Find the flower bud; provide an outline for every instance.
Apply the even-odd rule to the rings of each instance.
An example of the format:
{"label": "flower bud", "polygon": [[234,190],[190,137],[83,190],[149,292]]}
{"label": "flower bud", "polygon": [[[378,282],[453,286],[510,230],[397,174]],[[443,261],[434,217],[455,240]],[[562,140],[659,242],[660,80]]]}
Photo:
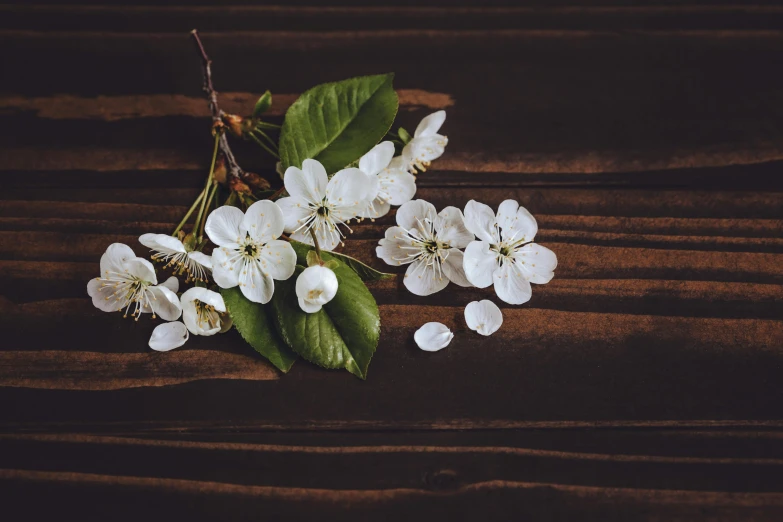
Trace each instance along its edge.
{"label": "flower bud", "polygon": [[217,159],[213,173],[213,176],[215,180],[222,184],[226,184],[227,175],[227,171],[225,158],[221,154]]}
{"label": "flower bud", "polygon": [[242,137],[244,132],[243,118],[239,116],[231,114],[227,114],[222,117],[230,132],[237,137]]}
{"label": "flower bud", "polygon": [[249,185],[252,189],[261,190],[267,190],[271,189],[270,183],[264,178],[255,173],[251,172],[244,172],[242,175],[242,181]]}
{"label": "flower bud", "polygon": [[338,289],[338,281],[336,276],[332,270],[323,266],[310,266],[303,271],[298,277],[296,283],[296,293],[300,307],[304,311],[308,313],[313,313],[319,311],[322,307],[333,299]]}
{"label": "flower bud", "polygon": [[235,177],[231,177],[228,182],[228,185],[231,191],[241,193],[247,194],[251,194],[252,192],[249,186],[245,183],[239,179]]}

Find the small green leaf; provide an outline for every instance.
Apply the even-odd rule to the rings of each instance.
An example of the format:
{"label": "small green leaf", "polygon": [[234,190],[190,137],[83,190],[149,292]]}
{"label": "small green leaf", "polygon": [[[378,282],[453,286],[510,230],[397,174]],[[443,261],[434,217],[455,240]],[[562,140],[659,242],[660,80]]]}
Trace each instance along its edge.
{"label": "small green leaf", "polygon": [[317,254],[314,249],[306,253],[306,266],[310,267],[320,265],[320,261]]}
{"label": "small green leaf", "polygon": [[404,128],[400,127],[398,131],[398,135],[402,143],[405,144],[409,143],[412,139],[412,137]]}
{"label": "small green leaf", "polygon": [[[356,259],[347,255],[335,252],[322,252],[322,256],[325,261],[333,258],[347,265],[356,272],[363,281],[372,281],[394,279],[397,275],[390,273],[385,273],[375,269]],[[303,243],[291,240],[291,244],[295,251],[299,257],[305,256],[305,263],[309,263],[308,252],[314,252],[310,246]]]}
{"label": "small green leaf", "polygon": [[332,174],[358,159],[380,141],[391,127],[398,109],[398,98],[392,87],[393,73],[373,76],[367,76],[319,85],[303,93],[288,110],[281,130],[279,149],[283,169],[293,166],[301,168],[303,160],[311,158],[322,162],[328,174]]}
{"label": "small green leaf", "polygon": [[285,373],[289,371],[297,357],[279,337],[268,314],[271,313],[271,306],[252,302],[245,298],[238,287],[228,289],[221,289],[220,293],[223,297],[234,325],[245,341],[280,370]]}
{"label": "small green leaf", "polygon": [[253,118],[257,118],[259,117],[270,108],[272,101],[272,97],[271,93],[268,89],[258,100],[255,105],[252,115]]}
{"label": "small green leaf", "polygon": [[[343,368],[365,380],[370,361],[377,347],[380,334],[380,318],[377,305],[372,295],[357,274],[347,266],[335,259],[331,259],[335,264],[334,272],[338,280],[338,291],[334,298],[318,312],[307,314],[300,309],[295,291],[295,280],[304,268],[298,265],[296,274],[288,280],[278,282],[272,301],[278,330],[285,341],[293,350],[307,360],[323,367],[333,369]],[[300,243],[295,248],[300,263],[305,262],[307,246]],[[325,259],[331,255],[323,253]]]}

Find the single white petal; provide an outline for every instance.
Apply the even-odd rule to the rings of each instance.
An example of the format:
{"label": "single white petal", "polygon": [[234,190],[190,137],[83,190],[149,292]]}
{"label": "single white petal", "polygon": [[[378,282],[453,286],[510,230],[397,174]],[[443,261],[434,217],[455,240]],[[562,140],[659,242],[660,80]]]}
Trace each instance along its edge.
{"label": "single white petal", "polygon": [[456,207],[450,206],[444,208],[437,216],[434,226],[438,236],[438,240],[447,243],[450,247],[459,248],[465,248],[469,243],[475,239],[473,234],[466,228],[464,218],[462,212]]}
{"label": "single white petal", "polygon": [[395,205],[401,205],[411,200],[414,196],[416,192],[416,183],[415,176],[404,170],[398,169],[386,169],[378,175],[380,186],[380,191],[390,204]]}
{"label": "single white petal", "polygon": [[266,243],[276,239],[282,235],[284,228],[284,217],[281,208],[273,202],[268,200],[263,200],[253,203],[248,209],[244,216],[240,230],[247,233],[255,242]]}
{"label": "single white petal", "polygon": [[[319,245],[322,250],[329,251],[333,250],[341,243],[341,237],[337,230],[327,230],[320,226],[316,231],[316,236],[318,239]],[[313,245],[313,241],[309,230],[303,228],[291,234],[291,238],[295,240],[309,245]]]}
{"label": "single white petal", "polygon": [[193,251],[188,253],[188,257],[200,265],[208,269],[212,269],[212,260],[211,256],[207,255],[202,252]]}
{"label": "single white petal", "polygon": [[484,241],[472,241],[466,248],[464,254],[463,265],[466,277],[470,283],[479,288],[485,288],[493,284],[493,275],[497,267],[497,254],[490,250],[490,244]]}
{"label": "single white petal", "polygon": [[216,284],[222,288],[232,288],[238,286],[238,272],[241,265],[240,261],[241,257],[237,255],[236,251],[230,249],[226,247],[218,247],[213,250],[212,256],[213,266],[213,278]]}
{"label": "single white petal", "polygon": [[391,227],[385,231],[385,237],[379,241],[379,245],[376,249],[376,255],[388,264],[396,266],[407,264],[412,262],[413,258],[407,257],[409,253],[414,251],[406,250],[406,247],[411,246],[411,242],[407,237],[405,230],[400,227]]}
{"label": "single white petal", "polygon": [[129,275],[140,280],[154,285],[157,284],[157,279],[154,267],[151,262],[142,258],[134,258],[125,262],[124,267],[125,272]]}
{"label": "single white petal", "polygon": [[513,200],[505,200],[500,205],[498,209],[497,222],[502,231],[502,240],[507,241],[513,238],[514,241],[529,242],[533,240],[538,230],[537,222],[533,216],[523,207],[519,206],[517,202]]}
{"label": "single white petal", "polygon": [[496,304],[488,300],[474,301],[468,304],[464,312],[466,322],[469,328],[484,336],[488,336],[497,331],[501,326],[503,321],[502,312]]}
{"label": "single white petal", "polygon": [[305,159],[301,170],[295,167],[290,167],[285,171],[284,178],[284,184],[289,195],[297,199],[310,203],[320,203],[324,196],[328,179],[327,174],[324,168],[318,161],[310,159]]}
{"label": "single white petal", "polygon": [[446,113],[443,109],[427,116],[421,120],[414,133],[414,137],[422,137],[436,134],[446,120]]}
{"label": "single white petal", "polygon": [[442,265],[442,269],[446,277],[452,282],[463,287],[469,287],[473,286],[467,278],[465,274],[463,260],[464,255],[463,252],[453,247],[446,252],[446,258]]}
{"label": "single white petal", "polygon": [[496,293],[500,299],[507,303],[517,305],[523,304],[530,300],[532,296],[532,290],[529,282],[525,275],[519,268],[518,263],[504,262],[503,266],[497,269],[493,276],[494,286]]}
{"label": "single white petal", "polygon": [[326,193],[327,200],[335,207],[334,213],[339,220],[346,221],[356,216],[376,194],[371,194],[373,187],[368,178],[361,170],[354,168],[339,170],[328,182]]}
{"label": "single white petal", "polygon": [[149,347],[154,350],[163,352],[172,350],[181,346],[189,339],[189,333],[185,325],[181,321],[164,323],[158,326],[154,329],[149,342]]}
{"label": "single white petal", "polygon": [[394,144],[388,140],[380,143],[359,159],[359,169],[369,175],[376,175],[388,166],[394,155]]}
{"label": "single white petal", "polygon": [[130,247],[121,243],[115,243],[110,245],[102,256],[100,262],[101,276],[105,278],[108,274],[123,273],[125,263],[129,260],[137,257]]}
{"label": "single white petal", "polygon": [[223,298],[220,293],[201,287],[193,287],[183,293],[181,297],[181,301],[183,305],[187,302],[191,303],[197,300],[211,306],[218,312],[226,312],[226,306]]}
{"label": "single white petal", "polygon": [[446,347],[450,343],[454,336],[450,329],[441,323],[435,322],[430,322],[425,324],[416,331],[414,335],[414,339],[419,348],[425,351],[433,352],[438,351]]}
{"label": "single white petal", "polygon": [[240,289],[245,297],[250,301],[265,304],[271,300],[274,292],[274,282],[269,272],[262,269],[260,263],[256,261],[243,262],[238,277]]}
{"label": "single white petal", "polygon": [[523,246],[514,253],[515,262],[531,283],[540,284],[547,284],[554,276],[554,271],[557,265],[557,258],[554,252],[547,248],[537,244],[532,243]]}
{"label": "single white petal", "polygon": [[211,212],[207,218],[205,226],[205,232],[213,243],[219,246],[226,246],[234,244],[244,239],[240,231],[240,228],[244,218],[244,213],[236,207],[230,206],[221,206]]}
{"label": "single white petal", "polygon": [[481,240],[494,244],[499,242],[497,236],[497,231],[495,227],[495,214],[489,206],[471,199],[466,205],[464,213],[465,227]]}
{"label": "single white petal", "polygon": [[115,295],[117,289],[113,283],[97,278],[89,280],[87,287],[88,294],[92,299],[93,305],[100,310],[107,312],[112,312],[117,311],[123,308],[128,304],[125,298],[125,294]]}
{"label": "single white petal", "polygon": [[314,313],[319,311],[322,309],[322,305],[317,303],[310,302],[302,298],[298,298],[298,302],[300,307],[304,312],[309,313]]}
{"label": "single white petal", "polygon": [[167,280],[160,284],[175,293],[177,293],[179,289],[179,280],[174,276],[170,276]]}
{"label": "single white petal", "polygon": [[291,277],[295,271],[296,263],[296,254],[293,248],[289,242],[280,240],[269,241],[259,252],[261,267],[264,271],[268,272],[273,279],[280,280],[285,280]]}
{"label": "single white petal", "polygon": [[358,211],[358,217],[369,218],[373,218],[380,217],[380,209],[375,204],[380,194],[381,186],[379,176],[366,174],[367,190],[366,196],[364,199],[365,204]]}
{"label": "single white petal", "polygon": [[178,239],[172,236],[164,234],[158,234],[148,233],[139,237],[139,242],[143,245],[155,251],[167,254],[185,253],[186,250],[182,242]]}
{"label": "single white petal", "polygon": [[312,215],[313,211],[304,200],[299,199],[292,197],[279,198],[275,203],[281,208],[284,219],[284,231],[289,234],[301,227],[308,217]]}
{"label": "single white petal", "polygon": [[436,134],[415,138],[404,146],[402,154],[411,161],[414,165],[425,164],[430,162],[442,156],[448,143],[447,137]]}
{"label": "single white petal", "polygon": [[389,202],[379,197],[378,196],[366,210],[360,213],[359,217],[370,218],[378,218],[384,216],[390,212],[391,206]]}
{"label": "single white petal", "polygon": [[407,230],[415,229],[419,230],[426,220],[434,221],[437,217],[437,213],[434,205],[424,200],[419,199],[410,201],[402,205],[397,211],[396,218],[398,225]]}
{"label": "single white petal", "polygon": [[427,266],[426,261],[421,258],[409,265],[403,280],[404,284],[409,291],[416,295],[425,296],[433,294],[448,286],[449,280],[442,272],[437,270],[434,265]]}
{"label": "single white petal", "polygon": [[[148,294],[149,304],[156,315],[167,321],[175,321],[181,316],[182,308],[179,299],[176,294],[169,289],[161,285],[148,288],[146,294]],[[150,311],[143,308],[142,312],[148,313]]]}
{"label": "single white petal", "polygon": [[309,305],[316,304],[321,306],[331,301],[337,293],[338,287],[338,281],[333,271],[328,268],[321,266],[312,266],[305,269],[297,278],[295,290],[297,297]]}

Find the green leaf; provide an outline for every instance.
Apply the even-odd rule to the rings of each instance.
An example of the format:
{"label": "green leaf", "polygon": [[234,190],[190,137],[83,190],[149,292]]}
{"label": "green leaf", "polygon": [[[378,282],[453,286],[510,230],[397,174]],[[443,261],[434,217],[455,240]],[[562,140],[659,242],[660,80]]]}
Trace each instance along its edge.
{"label": "green leaf", "polygon": [[284,169],[293,166],[300,168],[304,159],[312,158],[322,163],[328,173],[332,174],[359,158],[379,142],[391,127],[398,109],[398,98],[392,87],[393,74],[353,78],[338,82],[319,85],[303,93],[288,110],[281,130],[279,147],[281,162]]}
{"label": "green leaf", "polygon": [[232,319],[234,325],[245,341],[280,370],[285,373],[289,371],[297,357],[286,345],[278,335],[268,314],[272,313],[271,306],[252,302],[245,298],[238,287],[220,290]]}
{"label": "green leaf", "polygon": [[[272,302],[275,313],[275,321],[281,336],[291,348],[305,359],[323,367],[333,369],[343,368],[365,380],[370,361],[377,347],[380,335],[380,318],[377,305],[372,295],[354,270],[323,252],[323,257],[335,262],[334,272],[338,280],[338,291],[334,298],[318,312],[309,314],[300,309],[295,291],[295,280],[304,268],[298,265],[296,274],[290,280],[277,282]],[[300,243],[295,249],[299,263],[305,262],[308,247]]]}
{"label": "green leaf", "polygon": [[260,116],[270,108],[272,101],[272,97],[271,93],[268,89],[258,100],[255,105],[252,115],[253,118],[257,118]]}
{"label": "green leaf", "polygon": [[400,127],[398,131],[398,135],[402,143],[405,144],[409,143],[412,139],[412,137],[404,128]]}

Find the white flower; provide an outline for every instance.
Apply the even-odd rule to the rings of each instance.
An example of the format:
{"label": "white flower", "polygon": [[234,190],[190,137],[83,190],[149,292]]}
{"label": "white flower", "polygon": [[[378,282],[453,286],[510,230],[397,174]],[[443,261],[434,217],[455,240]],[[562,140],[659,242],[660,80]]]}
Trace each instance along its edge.
{"label": "white flower", "polygon": [[414,339],[419,348],[425,351],[435,352],[445,348],[450,343],[454,336],[450,329],[441,323],[435,322],[430,322],[425,324],[415,332]]}
{"label": "white flower", "polygon": [[211,257],[201,252],[193,251],[189,252],[180,240],[170,235],[148,233],[139,237],[139,243],[157,252],[151,256],[153,260],[157,260],[168,263],[163,268],[175,267],[184,269],[191,280],[206,282],[208,270],[212,268]]}
{"label": "white flower", "polygon": [[333,250],[341,241],[344,235],[338,225],[346,225],[349,220],[355,218],[366,205],[370,195],[371,187],[367,176],[357,168],[342,169],[329,180],[323,166],[317,160],[305,159],[301,170],[295,167],[289,167],[284,174],[284,185],[290,197],[280,198],[276,203],[282,210],[285,220],[285,230],[295,240],[313,245],[310,229],[314,230],[320,246],[321,250]]}
{"label": "white flower", "polygon": [[415,131],[413,139],[404,146],[402,156],[410,170],[415,170],[424,171],[429,167],[431,162],[442,155],[448,142],[448,138],[437,133],[445,121],[446,117],[445,111],[441,110],[427,116],[420,122]]}
{"label": "white flower", "polygon": [[103,311],[110,312],[125,309],[125,318],[129,313],[138,320],[141,313],[152,313],[154,318],[158,316],[168,321],[176,320],[181,315],[181,306],[175,292],[178,286],[178,280],[172,277],[163,284],[158,286],[154,268],[150,262],[136,256],[131,248],[121,243],[114,243],[107,248],[100,261],[101,276],[88,282],[87,290],[92,299],[94,306]]}
{"label": "white flower", "polygon": [[464,314],[466,322],[469,328],[484,336],[489,336],[498,330],[502,324],[503,320],[502,312],[496,304],[488,300],[470,302],[465,309]]}
{"label": "white flower", "polygon": [[334,273],[331,269],[321,266],[315,266],[307,267],[298,277],[296,283],[296,293],[300,307],[304,311],[308,313],[313,313],[319,311],[323,306],[334,298],[338,289],[338,281]]}
{"label": "white flower", "polygon": [[495,290],[499,298],[510,304],[523,304],[531,298],[532,292],[530,283],[545,284],[552,279],[557,263],[556,255],[550,250],[532,242],[537,231],[537,224],[533,216],[515,201],[507,200],[501,203],[496,217],[491,208],[481,203],[471,200],[465,207],[465,223],[468,229],[476,235],[479,240],[470,243],[465,250],[464,261],[465,274],[470,282],[477,287],[484,288],[494,284]]}
{"label": "white flower", "polygon": [[401,205],[411,200],[415,194],[416,190],[415,177],[406,170],[405,160],[402,156],[394,158],[394,145],[388,140],[377,145],[359,159],[359,169],[367,176],[371,187],[366,207],[361,210],[358,217],[374,218],[386,215],[389,211],[391,205]]}
{"label": "white flower", "polygon": [[206,221],[205,230],[211,241],[217,245],[212,254],[213,266],[213,278],[216,284],[222,288],[232,288],[238,285],[244,296],[251,301],[265,304],[270,301],[274,292],[274,279],[285,280],[293,275],[296,263],[296,254],[288,242],[276,239],[283,233],[283,215],[279,207],[271,201],[264,200],[253,203],[245,213],[233,206],[222,206],[210,213]]}
{"label": "white flower", "polygon": [[200,287],[194,287],[183,293],[181,297],[183,323],[193,335],[210,336],[224,330],[224,324],[220,314],[226,312],[226,307],[223,298],[219,293]]}
{"label": "white flower", "polygon": [[414,294],[424,296],[432,294],[445,288],[450,281],[460,286],[471,286],[465,275],[463,265],[463,252],[457,249],[464,247],[474,239],[472,234],[466,229],[461,211],[455,207],[446,207],[437,215],[434,205],[422,200],[415,200],[404,204],[397,210],[396,219],[399,226],[389,228],[376,249],[376,255],[390,265],[410,264],[405,275],[404,284]]}
{"label": "white flower", "polygon": [[163,352],[168,351],[181,346],[189,339],[189,334],[188,330],[182,322],[177,321],[161,324],[154,329],[148,344],[154,350]]}

